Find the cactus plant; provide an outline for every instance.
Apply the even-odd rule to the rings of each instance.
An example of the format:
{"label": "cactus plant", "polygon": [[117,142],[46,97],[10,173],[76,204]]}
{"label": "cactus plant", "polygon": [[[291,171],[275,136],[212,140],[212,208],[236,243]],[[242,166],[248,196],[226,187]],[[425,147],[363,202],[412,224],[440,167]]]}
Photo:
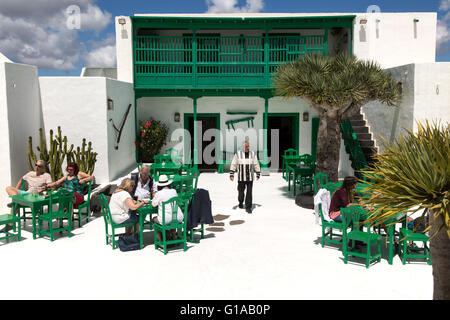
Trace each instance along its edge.
{"label": "cactus plant", "polygon": [[[82,147],[77,147],[75,152],[74,147],[72,143],[68,148],[68,140],[66,136],[62,136],[61,127],[58,127],[58,132],[56,136],[51,128],[50,132],[49,147],[47,150],[47,143],[43,135],[43,129],[39,128],[40,142],[36,148],[40,153],[40,159],[46,161],[47,165],[47,172],[51,175],[53,182],[63,176],[64,172],[62,168],[64,162],[66,159],[66,163],[72,162],[76,162],[80,170],[89,174],[92,175],[95,167],[97,153],[93,151],[91,142],[86,143],[86,139],[83,138],[82,143]],[[34,164],[37,160],[37,155],[33,152],[32,137],[29,137],[28,163],[30,170],[33,170]]]}

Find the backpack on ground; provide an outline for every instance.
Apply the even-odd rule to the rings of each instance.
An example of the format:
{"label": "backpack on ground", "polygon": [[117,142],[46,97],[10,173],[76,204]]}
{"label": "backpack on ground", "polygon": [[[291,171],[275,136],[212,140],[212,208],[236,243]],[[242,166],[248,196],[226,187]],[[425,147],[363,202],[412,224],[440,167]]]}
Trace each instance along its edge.
{"label": "backpack on ground", "polygon": [[138,234],[134,234],[132,235],[123,235],[119,237],[118,242],[118,246],[121,252],[128,251],[136,250],[140,249],[140,245],[139,241]]}

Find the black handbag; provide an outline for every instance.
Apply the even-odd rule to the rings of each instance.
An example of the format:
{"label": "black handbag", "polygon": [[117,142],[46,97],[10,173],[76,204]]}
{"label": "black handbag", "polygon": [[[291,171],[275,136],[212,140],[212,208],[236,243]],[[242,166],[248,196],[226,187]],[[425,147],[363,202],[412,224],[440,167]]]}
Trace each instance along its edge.
{"label": "black handbag", "polygon": [[138,234],[134,234],[132,235],[123,235],[119,237],[118,242],[118,246],[120,250],[120,251],[124,252],[125,251],[131,251],[140,249],[140,246]]}

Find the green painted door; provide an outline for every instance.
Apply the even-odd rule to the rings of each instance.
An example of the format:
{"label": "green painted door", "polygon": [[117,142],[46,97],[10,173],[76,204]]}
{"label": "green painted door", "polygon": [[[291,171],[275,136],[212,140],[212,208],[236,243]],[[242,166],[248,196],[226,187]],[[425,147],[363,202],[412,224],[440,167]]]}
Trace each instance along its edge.
{"label": "green painted door", "polygon": [[269,113],[268,120],[268,156],[272,158],[272,145],[271,130],[278,129],[279,136],[278,143],[279,146],[278,165],[281,170],[282,161],[281,156],[284,152],[284,150],[291,148],[298,150],[299,146],[299,113]]}
{"label": "green painted door", "polygon": [[[197,113],[197,129],[198,139],[201,138],[202,142],[197,146],[198,153],[197,158],[198,162],[198,169],[202,171],[217,171],[217,163],[216,159],[219,154],[220,146],[220,136],[216,135],[209,137],[209,141],[205,139],[205,132],[209,129],[217,129],[220,134],[220,114],[212,113]],[[190,149],[191,155],[193,155],[194,143],[193,131],[194,127],[194,121],[193,114],[184,113],[184,127],[190,135]]]}

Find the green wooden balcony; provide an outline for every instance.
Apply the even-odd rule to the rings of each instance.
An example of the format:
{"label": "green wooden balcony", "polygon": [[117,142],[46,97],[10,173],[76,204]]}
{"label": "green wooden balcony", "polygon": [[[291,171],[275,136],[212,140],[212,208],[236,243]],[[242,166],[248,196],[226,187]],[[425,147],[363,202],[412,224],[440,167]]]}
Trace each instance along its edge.
{"label": "green wooden balcony", "polygon": [[280,36],[236,36],[232,37],[220,36],[157,36],[137,35],[134,39],[134,60],[135,88],[141,89],[272,89],[272,74],[279,64],[295,60],[300,56],[308,54],[327,55],[327,46],[325,36],[320,35],[302,36],[298,35]]}

